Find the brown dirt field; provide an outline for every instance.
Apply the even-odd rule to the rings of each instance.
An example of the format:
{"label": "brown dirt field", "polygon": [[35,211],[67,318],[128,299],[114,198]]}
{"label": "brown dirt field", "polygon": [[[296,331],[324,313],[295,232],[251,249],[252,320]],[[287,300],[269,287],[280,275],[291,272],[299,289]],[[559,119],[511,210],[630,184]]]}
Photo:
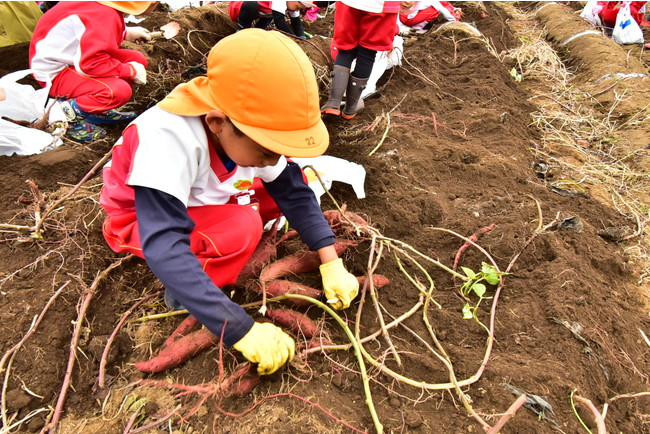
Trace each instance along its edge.
{"label": "brown dirt field", "polygon": [[[650,432],[648,274],[645,220],[648,216],[648,78],[600,78],[609,73],[649,72],[650,56],[638,47],[620,47],[602,36],[591,35],[562,46],[562,42],[586,28],[573,5],[535,3],[465,2],[465,21],[473,23],[486,38],[474,38],[459,30],[430,32],[406,43],[403,65],[383,75],[379,95],[367,101],[365,110],[353,120],[325,119],[332,138],[328,154],[359,163],[367,169],[366,199],[358,200],[349,186],[334,183],[331,193],[336,202],[363,216],[387,239],[376,271],[392,281],[377,294],[387,324],[416,306],[416,313],[389,331],[400,365],[382,337],[363,345],[380,366],[367,362],[370,395],[385,432],[479,432],[478,417],[493,426],[517,397],[507,386],[515,387],[553,407],[542,414],[535,404],[520,408],[501,431],[505,433],[584,432],[578,416],[596,433],[594,415],[581,403],[572,408],[572,394],[589,399],[601,412],[607,403],[605,424],[609,432]],[[70,142],[42,155],[0,157],[0,224],[33,227],[35,212],[45,213],[43,239],[28,239],[29,231],[2,229],[0,244],[0,332],[3,357],[2,430],[24,419],[15,432],[43,431],[60,399],[63,410],[57,433],[123,433],[152,424],[146,432],[282,433],[287,432],[375,432],[355,354],[349,349],[299,354],[289,367],[267,377],[248,395],[233,397],[208,394],[203,386],[218,383],[220,364],[229,373],[242,359],[238,353],[213,349],[168,372],[143,376],[132,365],[151,356],[182,319],[174,317],[138,322],[137,318],[167,311],[159,294],[161,286],[141,259],[128,259],[106,274],[101,273],[121,258],[107,247],[101,235],[103,212],[97,201],[102,179],[97,172],[60,203],[109,150],[124,126],[111,128],[109,138],[86,147]],[[156,12],[141,25],[153,30],[172,19],[180,22],[184,30],[173,40],[139,46],[151,59],[148,85],[136,87],[132,107],[140,112],[156,103],[178,83],[199,72],[209,47],[235,29],[220,4],[170,13]],[[476,271],[492,259],[505,274],[502,287],[490,285],[472,320],[462,319],[461,281],[433,261],[452,267],[464,240],[452,232],[466,237],[491,225],[496,225],[477,239],[481,249],[465,249],[458,264]],[[332,15],[305,26],[316,38],[300,42],[315,66],[323,99],[327,94]],[[524,62],[514,54],[528,45],[536,31],[556,52],[570,75],[565,83],[529,71],[541,57]],[[379,317],[370,296],[340,314],[353,331],[357,326],[362,337],[380,329]],[[92,294],[81,328],[67,397],[60,398],[79,309]],[[357,247],[346,253],[346,264],[357,276],[366,273],[372,241],[362,236]],[[321,323],[334,344],[349,342],[338,323],[315,306],[300,310]],[[26,67],[27,44],[2,49],[2,74]],[[98,387],[102,351],[124,313],[133,312],[118,332],[106,361],[107,386]],[[196,387],[192,394],[168,387],[135,385],[142,377]],[[31,324],[59,288],[43,320],[28,334]],[[467,400],[466,408],[450,383],[450,367]],[[238,290],[234,297],[243,303],[259,301],[257,295]],[[311,274],[293,279],[316,286],[319,276]],[[422,292],[432,290],[428,307],[417,307]],[[596,120],[612,127],[595,135]],[[334,208],[333,200],[324,197],[323,209]],[[510,74],[513,69],[524,76],[519,82]],[[39,186],[36,194],[26,179]]]}

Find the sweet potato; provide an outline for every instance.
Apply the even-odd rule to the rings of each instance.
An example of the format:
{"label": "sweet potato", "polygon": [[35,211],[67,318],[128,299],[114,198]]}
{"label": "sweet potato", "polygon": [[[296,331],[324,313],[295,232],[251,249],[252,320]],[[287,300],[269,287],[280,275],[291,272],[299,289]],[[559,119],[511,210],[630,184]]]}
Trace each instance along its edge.
{"label": "sweet potato", "polygon": [[363,231],[365,228],[370,226],[368,222],[357,214],[352,212],[345,211],[343,207],[343,214],[337,210],[326,210],[323,214],[333,231],[337,234],[342,235],[351,233],[355,230],[353,225],[349,224],[351,222]]}
{"label": "sweet potato", "polygon": [[[375,289],[379,289],[385,286],[390,283],[389,279],[382,275],[377,274],[373,274],[372,276],[374,287]],[[361,289],[364,286],[367,280],[367,276],[363,275],[365,276],[358,276],[357,279],[359,282]]]}
{"label": "sweet potato", "polygon": [[295,230],[291,230],[286,233],[276,241],[276,247],[285,242],[296,238],[299,236],[298,232]]}
{"label": "sweet potato", "polygon": [[175,340],[169,345],[163,348],[159,351],[158,355],[147,361],[136,363],[135,368],[143,372],[148,372],[152,373],[159,372],[176,367],[196,355],[215,345],[219,339],[206,328],[201,329],[181,337]]}
{"label": "sweet potato", "polygon": [[[260,280],[263,284],[272,280],[290,275],[308,272],[315,270],[322,264],[317,252],[307,251],[301,251],[294,254],[281,258],[265,267],[260,274]],[[339,256],[349,247],[358,245],[355,241],[344,239],[338,239],[334,245],[336,251]]]}
{"label": "sweet potato", "polygon": [[310,349],[319,347],[326,346],[334,345],[334,343],[328,339],[317,336],[305,342],[305,345],[301,348],[306,349]]}
{"label": "sweet potato", "polygon": [[250,392],[260,381],[260,376],[257,372],[256,365],[246,362],[237,367],[220,385],[222,390],[223,396],[242,395]]}
{"label": "sweet potato", "polygon": [[277,309],[273,310],[267,310],[266,315],[275,323],[284,327],[297,334],[303,334],[307,339],[320,335],[320,330],[316,324],[309,317],[302,313],[288,309]]}
{"label": "sweet potato", "polygon": [[193,331],[199,323],[197,319],[190,314],[186,319],[182,321],[180,325],[173,331],[163,344],[163,348],[169,346],[182,337]]}
{"label": "sweet potato", "polygon": [[279,222],[279,218],[268,232],[263,235],[258,245],[239,275],[236,284],[239,285],[243,285],[250,279],[257,277],[262,269],[269,263],[275,259],[277,255],[276,243],[277,233],[277,229]]}
{"label": "sweet potato", "polygon": [[[306,296],[317,299],[321,297],[322,291],[299,283],[286,280],[273,280],[268,282],[266,288],[267,295],[271,297],[275,297],[290,294],[296,294]],[[285,299],[282,303],[293,306],[308,306],[310,302],[298,299]]]}

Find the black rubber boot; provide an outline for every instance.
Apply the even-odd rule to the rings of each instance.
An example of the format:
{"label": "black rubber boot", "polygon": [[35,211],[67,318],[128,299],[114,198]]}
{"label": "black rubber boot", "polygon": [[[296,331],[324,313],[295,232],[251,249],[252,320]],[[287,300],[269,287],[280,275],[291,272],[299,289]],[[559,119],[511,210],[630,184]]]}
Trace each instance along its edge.
{"label": "black rubber boot", "polygon": [[346,119],[351,119],[355,117],[357,113],[363,109],[365,105],[361,96],[362,91],[364,90],[369,78],[361,79],[351,76],[347,86],[345,106],[341,115]]}
{"label": "black rubber boot", "polygon": [[340,108],[342,100],[347,87],[350,76],[350,69],[339,65],[334,65],[333,69],[329,95],[328,100],[321,108],[321,113],[331,115],[338,116],[342,113]]}

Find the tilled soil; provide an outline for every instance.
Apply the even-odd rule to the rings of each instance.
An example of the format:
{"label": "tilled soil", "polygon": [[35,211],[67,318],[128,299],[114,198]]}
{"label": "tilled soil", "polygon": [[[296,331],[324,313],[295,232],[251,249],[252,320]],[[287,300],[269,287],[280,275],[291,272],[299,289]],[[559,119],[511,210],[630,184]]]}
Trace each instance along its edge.
{"label": "tilled soil", "polygon": [[[378,95],[366,101],[366,109],[353,120],[326,118],[332,141],[327,153],[365,166],[367,198],[357,199],[349,185],[335,183],[322,208],[335,208],[334,201],[365,217],[384,241],[381,252],[368,236],[347,235],[360,243],[346,253],[346,264],[357,276],[366,273],[370,256],[382,255],[376,271],[392,281],[378,292],[377,305],[368,294],[340,315],[362,338],[380,329],[378,308],[387,324],[413,309],[413,315],[388,331],[395,353],[381,336],[363,345],[378,365],[365,361],[371,398],[385,432],[476,432],[482,430],[478,417],[493,425],[523,391],[531,401],[509,420],[501,432],[582,432],[579,415],[587,426],[596,429],[593,414],[571,397],[589,398],[599,410],[609,401],[605,424],[610,432],[647,432],[649,356],[646,332],[650,332],[642,217],[611,201],[599,183],[567,181],[574,174],[556,161],[581,158],[548,141],[532,116],[540,110],[539,96],[549,92],[547,80],[510,73],[526,69],[507,54],[527,43],[520,31],[539,27],[573,74],[569,83],[594,95],[583,104],[626,127],[617,130],[611,153],[624,152],[633,175],[648,173],[647,78],[597,81],[607,74],[635,71],[648,75],[648,54],[636,48],[622,48],[600,35],[564,46],[565,36],[579,33],[585,25],[570,6],[527,3],[518,10],[500,3],[464,3],[465,21],[473,23],[485,38],[472,37],[462,30],[433,31],[406,42],[403,65],[384,73]],[[119,433],[155,423],[147,432],[324,432],[375,431],[356,356],[352,350],[300,353],[289,367],[263,379],[251,394],[228,397],[209,393],[202,385],[218,383],[220,366],[229,373],[242,356],[217,347],[168,372],[152,375],[138,373],[132,365],[151,356],[182,318],[175,316],[141,322],[138,318],[167,311],[159,294],[162,287],[140,258],[127,259],[104,275],[106,268],[122,258],[108,249],[101,235],[103,212],[97,201],[102,179],[97,171],[45,218],[43,239],[26,239],[26,231],[5,231],[0,246],[0,328],[5,355],[20,342],[16,356],[4,358],[3,425],[23,419],[19,432],[37,432],[45,426],[60,397],[70,358],[70,345],[83,301],[88,301],[58,431]],[[110,129],[109,139],[86,146],[70,143],[41,155],[0,157],[1,196],[0,223],[32,226],[36,209],[42,214],[83,179],[118,139],[122,126]],[[157,12],[142,24],[151,30],[173,19],[184,27],[176,39],[139,46],[151,59],[148,85],[136,87],[131,108],[142,111],[156,103],[178,83],[200,73],[208,50],[217,40],[235,31],[221,4],[169,13]],[[480,271],[482,262],[493,263],[503,272],[503,285],[489,285],[472,319],[463,319],[462,282],[449,269]],[[315,66],[323,99],[327,95],[332,14],[305,26],[316,37],[300,42]],[[339,324],[316,306],[301,310],[320,323],[334,344],[350,343]],[[26,68],[27,44],[2,49],[2,73]],[[125,313],[130,316],[117,332],[106,361],[106,385],[99,388],[100,362],[108,339]],[[602,150],[606,142],[585,133],[585,148]],[[257,294],[239,290],[233,296],[242,303],[259,301]],[[143,378],[168,381],[171,387],[136,385]],[[319,277],[312,273],[291,278],[318,287]],[[31,324],[55,294],[46,314],[28,335]],[[473,233],[480,248],[460,249]],[[614,59],[626,59],[623,72],[610,69]],[[466,395],[466,408],[451,383],[455,381]],[[613,59],[600,67],[588,59]],[[181,395],[180,385],[198,386]],[[477,306],[477,296],[469,295],[470,306]],[[37,193],[27,185],[28,178],[39,188]],[[625,239],[610,234],[635,234]]]}

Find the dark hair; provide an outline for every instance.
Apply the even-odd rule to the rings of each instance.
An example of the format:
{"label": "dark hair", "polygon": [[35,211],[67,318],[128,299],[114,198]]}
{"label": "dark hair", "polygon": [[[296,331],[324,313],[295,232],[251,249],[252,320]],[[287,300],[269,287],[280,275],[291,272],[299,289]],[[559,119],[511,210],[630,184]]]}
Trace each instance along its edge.
{"label": "dark hair", "polygon": [[242,131],[238,129],[236,125],[232,122],[230,118],[226,116],[227,121],[230,123],[236,136],[241,137],[247,136],[242,132]]}

